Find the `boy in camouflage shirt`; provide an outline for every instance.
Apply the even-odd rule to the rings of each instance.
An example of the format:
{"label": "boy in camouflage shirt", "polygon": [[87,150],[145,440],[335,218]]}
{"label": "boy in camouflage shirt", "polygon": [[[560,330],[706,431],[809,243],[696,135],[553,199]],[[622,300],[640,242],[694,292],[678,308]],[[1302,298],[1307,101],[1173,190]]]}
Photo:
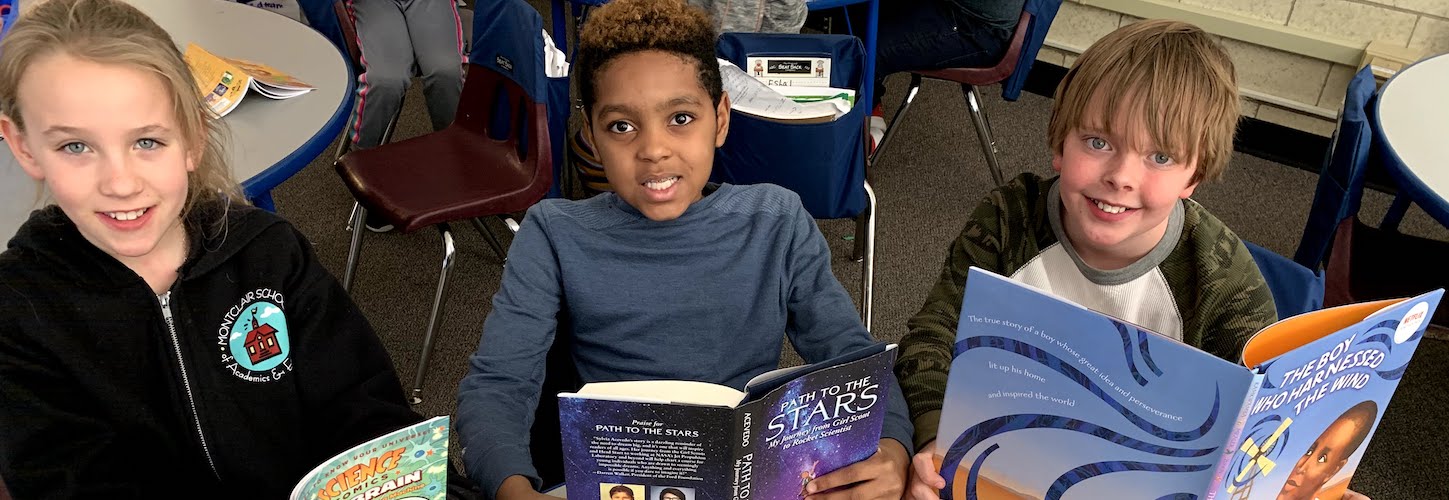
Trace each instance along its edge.
{"label": "boy in camouflage shirt", "polygon": [[941,276],[918,313],[909,321],[896,371],[914,422],[916,450],[907,498],[934,498],[944,483],[931,460],[968,268],[976,265],[1235,361],[1248,336],[1276,320],[1274,302],[1263,278],[1240,238],[1190,197],[1198,183],[1221,177],[1231,154],[1239,104],[1232,62],[1210,36],[1195,26],[1175,21],[1144,21],[1118,29],[1090,47],[1067,73],[1057,89],[1048,133],[1057,177],[1046,180],[1028,172],[992,192],[975,210],[951,249]]}

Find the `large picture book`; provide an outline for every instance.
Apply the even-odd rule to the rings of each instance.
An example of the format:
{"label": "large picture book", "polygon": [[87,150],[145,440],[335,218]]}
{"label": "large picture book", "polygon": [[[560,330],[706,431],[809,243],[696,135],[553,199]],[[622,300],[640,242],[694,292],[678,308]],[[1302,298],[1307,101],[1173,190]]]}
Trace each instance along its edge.
{"label": "large picture book", "polygon": [[1203,351],[975,267],[969,272],[934,455],[947,482],[942,499],[1091,499],[1108,498],[1191,499],[1340,499],[1444,291],[1440,289],[1414,298],[1347,305],[1291,317],[1261,330],[1247,342],[1240,364],[1227,362]]}
{"label": "large picture book", "polygon": [[894,379],[892,368],[896,353],[894,345],[877,344],[818,363],[773,371],[751,379],[743,393],[721,385],[682,381],[595,382],[559,398],[567,497],[571,499],[611,499],[613,493],[628,492],[625,497],[655,499],[672,495],[680,500],[781,499],[800,498],[806,481],[869,457],[877,451]]}
{"label": "large picture book", "polygon": [[447,490],[449,431],[449,416],[439,416],[377,437],[357,445],[320,464],[300,480],[290,496],[290,500],[370,500],[415,499],[444,500]]}

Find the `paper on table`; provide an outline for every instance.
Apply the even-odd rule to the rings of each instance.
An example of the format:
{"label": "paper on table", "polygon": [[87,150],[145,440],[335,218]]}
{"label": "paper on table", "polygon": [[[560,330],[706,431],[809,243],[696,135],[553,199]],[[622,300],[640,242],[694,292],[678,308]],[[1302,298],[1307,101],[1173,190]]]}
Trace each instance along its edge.
{"label": "paper on table", "polygon": [[842,106],[826,101],[802,103],[797,102],[752,77],[730,62],[720,58],[719,62],[724,89],[728,92],[732,109],[767,119],[787,121],[822,122],[831,121],[842,116],[851,109],[849,104]]}

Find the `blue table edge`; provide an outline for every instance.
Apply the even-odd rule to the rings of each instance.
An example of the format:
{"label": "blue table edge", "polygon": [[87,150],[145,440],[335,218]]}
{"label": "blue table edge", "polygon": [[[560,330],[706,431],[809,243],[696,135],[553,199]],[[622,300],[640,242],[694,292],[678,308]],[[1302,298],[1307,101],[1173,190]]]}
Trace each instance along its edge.
{"label": "blue table edge", "polygon": [[1382,92],[1388,89],[1395,79],[1418,64],[1441,57],[1449,57],[1449,54],[1443,54],[1418,61],[1399,71],[1387,80],[1380,90],[1380,98],[1375,100],[1373,105],[1374,120],[1379,126],[1372,127],[1376,138],[1384,148],[1385,159],[1393,161],[1385,161],[1388,172],[1394,179],[1401,190],[1406,191],[1410,198],[1418,202],[1421,208],[1442,224],[1449,226],[1449,204],[1444,197],[1434,192],[1420,178],[1407,168],[1383,132],[1381,113]]}
{"label": "blue table edge", "polygon": [[[330,41],[323,40],[341,56],[348,73],[344,97],[333,114],[316,133],[295,150],[271,166],[263,170],[250,178],[241,181],[245,195],[258,207],[271,211],[275,211],[270,191],[307,166],[327,148],[345,125],[350,115],[355,97],[356,75],[350,62],[350,57]],[[230,147],[245,147],[233,143]]]}

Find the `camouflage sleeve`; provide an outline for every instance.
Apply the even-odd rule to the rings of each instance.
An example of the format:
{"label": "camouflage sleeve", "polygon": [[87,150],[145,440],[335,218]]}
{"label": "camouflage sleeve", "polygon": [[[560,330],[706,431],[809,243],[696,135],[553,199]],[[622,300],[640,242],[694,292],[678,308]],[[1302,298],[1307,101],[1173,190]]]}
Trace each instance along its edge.
{"label": "camouflage sleeve", "polygon": [[1200,348],[1221,358],[1234,362],[1241,362],[1242,349],[1251,336],[1277,320],[1276,305],[1265,280],[1251,256],[1240,240],[1233,236],[1230,243],[1236,248],[1232,250],[1226,266],[1217,270],[1205,282],[1198,313],[1202,318],[1201,326],[1202,338]]}
{"label": "camouflage sleeve", "polygon": [[1186,250],[1164,262],[1162,268],[1180,305],[1184,320],[1183,341],[1231,362],[1240,362],[1242,348],[1253,334],[1277,320],[1275,303],[1264,278],[1242,240],[1217,218],[1195,203],[1190,203],[1185,217],[1184,242],[1180,243]]}
{"label": "camouflage sleeve", "polygon": [[[906,395],[912,423],[916,426],[916,449],[935,438],[940,419],[940,407],[946,393],[946,372],[951,368],[952,346],[956,340],[956,324],[961,316],[961,299],[966,285],[966,271],[973,266],[1000,273],[1011,274],[1011,262],[1023,261],[1019,254],[1035,254],[1035,249],[1024,248],[1036,245],[1011,245],[1002,241],[1031,241],[1026,230],[1015,230],[1023,235],[1002,235],[1009,231],[1010,220],[1025,220],[1040,201],[1042,181],[1029,173],[992,192],[973,212],[952,245],[939,278],[919,312],[906,323],[908,331],[900,343],[900,357],[895,361],[895,377]],[[1023,248],[1003,248],[1003,246],[1023,246]]]}

